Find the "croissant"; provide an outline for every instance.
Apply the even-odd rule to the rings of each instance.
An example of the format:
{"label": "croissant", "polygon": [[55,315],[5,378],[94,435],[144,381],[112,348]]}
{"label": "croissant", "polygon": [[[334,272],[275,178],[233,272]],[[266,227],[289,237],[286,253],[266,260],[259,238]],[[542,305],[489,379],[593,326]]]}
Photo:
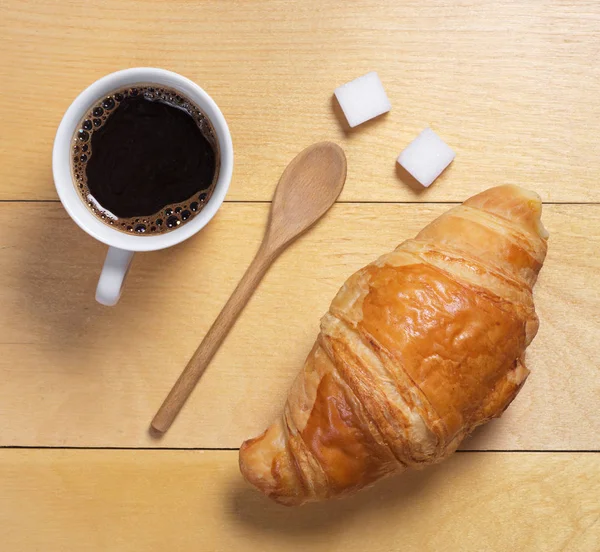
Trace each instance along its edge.
{"label": "croissant", "polygon": [[489,189],[448,211],[423,229],[416,238],[402,243],[397,249],[355,273],[344,283],[321,322],[321,332],[288,396],[283,415],[260,436],[242,443],[239,459],[241,472],[249,482],[279,503],[290,505],[348,495],[388,475],[441,462],[457,449],[462,440],[478,426],[503,413],[529,376],[522,356],[539,329],[531,293],[546,254],[548,234],[541,221],[541,201],[538,195],[512,185]]}

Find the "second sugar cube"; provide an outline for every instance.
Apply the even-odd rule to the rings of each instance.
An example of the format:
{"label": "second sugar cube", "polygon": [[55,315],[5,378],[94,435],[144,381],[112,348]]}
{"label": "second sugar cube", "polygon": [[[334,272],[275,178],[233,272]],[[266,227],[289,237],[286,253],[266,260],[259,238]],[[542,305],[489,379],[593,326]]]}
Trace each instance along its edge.
{"label": "second sugar cube", "polygon": [[453,160],[456,154],[432,129],[426,128],[404,149],[398,158],[397,162],[412,175],[419,183],[425,187],[430,186],[433,182],[447,167]]}
{"label": "second sugar cube", "polygon": [[391,110],[391,106],[381,82],[376,72],[371,72],[339,87],[335,91],[335,95],[342,109],[350,127],[354,127]]}

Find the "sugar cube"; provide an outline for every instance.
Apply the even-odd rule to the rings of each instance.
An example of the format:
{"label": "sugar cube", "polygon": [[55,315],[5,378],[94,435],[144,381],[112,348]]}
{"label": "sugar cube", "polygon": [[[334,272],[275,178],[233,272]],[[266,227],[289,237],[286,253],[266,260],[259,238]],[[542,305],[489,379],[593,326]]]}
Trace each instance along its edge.
{"label": "sugar cube", "polygon": [[453,160],[456,154],[432,129],[426,128],[402,151],[398,158],[397,162],[413,176],[419,183],[425,187],[429,187],[433,182],[447,167]]}
{"label": "sugar cube", "polygon": [[350,127],[354,127],[391,110],[391,106],[381,82],[376,72],[371,72],[339,87],[335,91],[335,95],[342,109]]}

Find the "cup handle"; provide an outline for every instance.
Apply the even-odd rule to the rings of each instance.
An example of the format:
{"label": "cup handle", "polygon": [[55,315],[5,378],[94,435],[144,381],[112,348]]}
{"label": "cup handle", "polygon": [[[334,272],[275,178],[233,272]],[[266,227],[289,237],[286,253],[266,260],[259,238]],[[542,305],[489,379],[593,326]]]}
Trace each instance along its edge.
{"label": "cup handle", "polygon": [[119,301],[124,281],[129,269],[133,256],[134,252],[113,247],[109,247],[107,254],[98,283],[95,297],[98,302],[106,306],[114,306]]}

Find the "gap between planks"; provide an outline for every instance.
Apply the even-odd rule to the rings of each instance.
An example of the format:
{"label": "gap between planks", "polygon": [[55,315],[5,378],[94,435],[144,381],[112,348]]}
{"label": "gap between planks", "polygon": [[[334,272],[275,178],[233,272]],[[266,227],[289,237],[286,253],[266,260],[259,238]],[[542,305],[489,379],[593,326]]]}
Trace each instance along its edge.
{"label": "gap between planks", "polygon": [[[111,450],[127,451],[131,450],[150,451],[239,451],[239,447],[134,447],[112,446],[57,446],[13,445],[0,445],[0,449],[33,450]],[[552,454],[559,453],[578,453],[595,454],[600,453],[600,449],[597,450],[593,449],[483,449],[479,450],[471,449],[461,450],[454,451],[460,453],[532,453]]]}
{"label": "gap between planks", "polygon": [[[464,201],[410,201],[354,200],[338,200],[334,204],[379,205],[460,205]],[[23,203],[38,203],[42,204],[47,203],[60,203],[60,199],[0,199],[0,204]],[[571,202],[549,201],[543,201],[543,205],[586,206],[600,205],[600,201],[596,202]],[[270,204],[272,201],[264,200],[226,200],[222,203],[231,205],[240,204]]]}

